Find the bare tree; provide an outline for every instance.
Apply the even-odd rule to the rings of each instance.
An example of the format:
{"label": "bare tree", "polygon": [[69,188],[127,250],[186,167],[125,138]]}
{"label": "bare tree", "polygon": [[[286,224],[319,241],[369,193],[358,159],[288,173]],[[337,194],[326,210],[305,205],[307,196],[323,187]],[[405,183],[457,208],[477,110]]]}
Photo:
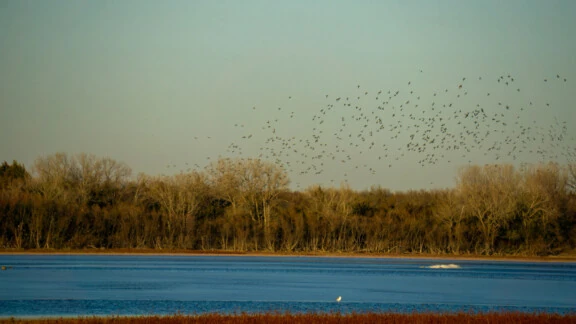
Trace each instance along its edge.
{"label": "bare tree", "polygon": [[349,231],[351,218],[353,210],[352,208],[355,197],[355,195],[348,185],[343,182],[339,188],[323,188],[319,186],[312,186],[305,191],[311,201],[309,213],[312,217],[311,221],[316,225],[316,241],[314,242],[321,250],[328,249],[345,250],[352,249],[355,243],[354,240],[350,241]]}
{"label": "bare tree", "polygon": [[463,226],[465,215],[464,211],[465,207],[463,202],[458,200],[458,196],[454,190],[441,191],[437,197],[438,201],[438,206],[435,211],[435,216],[440,223],[440,224],[444,229],[448,239],[446,250],[455,254],[460,254],[464,239]]}
{"label": "bare tree", "polygon": [[191,247],[194,233],[198,208],[203,198],[208,193],[208,186],[203,174],[196,172],[178,174],[173,176],[163,176],[152,179],[148,181],[149,194],[152,199],[158,202],[162,210],[166,217],[167,233],[170,244],[175,243],[180,247]]}
{"label": "bare tree", "polygon": [[[517,211],[522,221],[522,229],[525,246],[531,254],[544,252],[536,250],[547,249],[547,247],[542,245],[542,234],[548,231],[552,225],[557,223],[556,219],[560,214],[560,205],[566,196],[568,177],[567,172],[558,165],[553,163],[543,164],[527,167],[523,173],[523,180],[521,188],[521,195],[519,198]],[[538,239],[541,242],[533,242]]]}
{"label": "bare tree", "polygon": [[251,218],[253,222],[263,229],[265,244],[268,249],[273,249],[273,239],[271,231],[272,207],[277,200],[280,193],[288,188],[289,181],[286,174],[282,168],[275,164],[263,161],[259,159],[220,159],[208,166],[207,171],[210,181],[217,195],[231,204],[234,214],[239,212],[238,208],[243,207]]}
{"label": "bare tree", "polygon": [[569,177],[567,184],[570,191],[575,192],[576,192],[576,163],[572,163],[567,166]]}
{"label": "bare tree", "polygon": [[125,163],[116,161],[110,158],[99,158],[91,154],[82,153],[71,156],[65,153],[57,153],[36,159],[33,170],[37,173],[37,179],[41,185],[40,188],[43,193],[49,197],[55,198],[66,191],[70,192],[74,189],[80,203],[87,203],[93,195],[105,193],[112,196],[106,198],[109,200],[115,200],[114,193],[119,189],[123,188],[131,174],[131,170]]}
{"label": "bare tree", "polygon": [[215,195],[219,198],[229,202],[234,214],[238,212],[238,206],[241,200],[239,191],[240,187],[240,179],[238,175],[240,171],[240,163],[236,160],[224,158],[211,163],[206,168],[209,183],[214,190]]}
{"label": "bare tree", "polygon": [[506,225],[508,221],[513,215],[520,178],[511,165],[486,165],[482,167],[473,166],[461,169],[458,175],[456,191],[460,200],[464,202],[464,212],[475,218],[479,225],[483,238],[484,247],[482,252],[490,254],[494,251],[494,246],[499,230]]}
{"label": "bare tree", "polygon": [[60,199],[66,194],[66,190],[74,180],[74,161],[65,153],[56,153],[44,157],[40,157],[35,160],[32,170],[35,175],[35,184],[37,189],[46,199],[53,200]]}
{"label": "bare tree", "polygon": [[566,168],[567,176],[566,187],[567,185],[567,190],[573,193],[576,193],[576,147],[571,147],[565,152],[565,156],[567,160]]}
{"label": "bare tree", "polygon": [[126,180],[130,177],[131,173],[131,169],[125,163],[114,160],[110,158],[106,157],[101,159],[97,162],[98,172],[101,176],[101,180],[104,184],[109,183],[116,185],[123,185]]}
{"label": "bare tree", "polygon": [[83,153],[81,153],[75,156],[76,167],[72,170],[76,172],[76,178],[80,203],[85,204],[89,202],[91,193],[95,188],[96,186],[100,185],[102,176],[101,171],[97,164],[98,159],[95,155]]}

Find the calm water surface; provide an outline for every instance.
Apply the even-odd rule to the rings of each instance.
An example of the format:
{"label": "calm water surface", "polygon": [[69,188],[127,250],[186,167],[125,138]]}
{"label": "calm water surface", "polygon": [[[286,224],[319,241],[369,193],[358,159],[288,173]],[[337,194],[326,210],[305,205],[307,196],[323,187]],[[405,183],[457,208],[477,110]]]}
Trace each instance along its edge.
{"label": "calm water surface", "polygon": [[[205,256],[123,256],[101,255],[0,255],[0,264],[13,267],[0,272],[0,317],[157,314],[218,312],[222,313],[278,311],[304,312],[427,311],[447,312],[465,310],[481,311],[502,310],[565,313],[576,311],[576,263],[548,263],[368,258]],[[335,301],[337,296],[343,296],[340,304]]]}

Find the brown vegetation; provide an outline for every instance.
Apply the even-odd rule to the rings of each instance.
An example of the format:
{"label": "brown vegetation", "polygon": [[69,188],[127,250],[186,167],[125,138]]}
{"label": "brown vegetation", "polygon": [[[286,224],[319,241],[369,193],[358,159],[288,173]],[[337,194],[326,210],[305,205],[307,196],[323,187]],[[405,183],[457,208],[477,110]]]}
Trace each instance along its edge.
{"label": "brown vegetation", "polygon": [[446,314],[424,313],[403,314],[393,313],[331,314],[317,314],[313,313],[305,314],[284,314],[266,313],[264,314],[248,314],[226,315],[218,314],[186,315],[153,316],[131,317],[89,317],[69,318],[22,320],[18,319],[0,320],[1,323],[60,324],[103,324],[126,323],[136,324],[145,323],[161,323],[165,324],[180,323],[209,323],[213,324],[234,323],[304,323],[308,324],[319,323],[417,323],[489,323],[493,324],[504,323],[575,323],[576,315],[540,314],[512,313],[484,313],[478,314],[464,313]]}
{"label": "brown vegetation", "polygon": [[83,249],[153,249],[157,251],[202,251],[300,253],[334,253],[458,255],[495,255],[520,256],[556,255],[573,251],[576,244],[576,195],[573,190],[574,176],[573,168],[550,164],[535,165],[517,169],[510,165],[471,166],[460,169],[454,189],[421,191],[393,192],[380,187],[358,192],[344,185],[338,188],[313,186],[301,191],[289,191],[287,174],[277,165],[255,159],[220,159],[201,171],[154,177],[141,174],[134,179],[128,166],[121,162],[86,154],[70,155],[59,153],[36,159],[31,176],[18,162],[3,164],[0,170],[0,249],[66,250]]}

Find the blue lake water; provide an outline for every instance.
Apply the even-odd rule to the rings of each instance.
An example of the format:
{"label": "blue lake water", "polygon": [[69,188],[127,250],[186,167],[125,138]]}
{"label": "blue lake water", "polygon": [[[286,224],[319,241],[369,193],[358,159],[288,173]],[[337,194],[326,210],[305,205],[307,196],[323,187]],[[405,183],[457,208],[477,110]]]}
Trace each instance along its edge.
{"label": "blue lake water", "polygon": [[[283,311],[298,312],[346,312],[387,311],[402,312],[425,311],[444,312],[463,311],[508,311],[570,313],[576,311],[576,263],[551,262],[547,263],[412,259],[300,257],[192,256],[57,255],[0,255],[0,264],[13,267],[0,272],[0,317],[171,314],[178,312],[186,314]],[[342,302],[334,301],[338,296],[342,296]]]}

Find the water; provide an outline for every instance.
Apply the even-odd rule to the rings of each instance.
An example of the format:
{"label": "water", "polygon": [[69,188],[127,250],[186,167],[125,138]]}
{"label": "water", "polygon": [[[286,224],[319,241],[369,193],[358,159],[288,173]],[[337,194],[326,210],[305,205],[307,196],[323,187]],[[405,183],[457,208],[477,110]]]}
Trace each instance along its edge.
{"label": "water", "polygon": [[[14,267],[0,273],[0,317],[12,317],[171,314],[175,313],[194,314],[209,312],[225,313],[278,311],[303,312],[343,312],[388,311],[403,312],[424,311],[445,312],[462,311],[507,311],[567,313],[576,311],[576,263],[549,263],[369,258],[279,257],[213,256],[54,255],[0,255],[0,264]],[[339,296],[343,296],[340,304],[334,300]]]}

